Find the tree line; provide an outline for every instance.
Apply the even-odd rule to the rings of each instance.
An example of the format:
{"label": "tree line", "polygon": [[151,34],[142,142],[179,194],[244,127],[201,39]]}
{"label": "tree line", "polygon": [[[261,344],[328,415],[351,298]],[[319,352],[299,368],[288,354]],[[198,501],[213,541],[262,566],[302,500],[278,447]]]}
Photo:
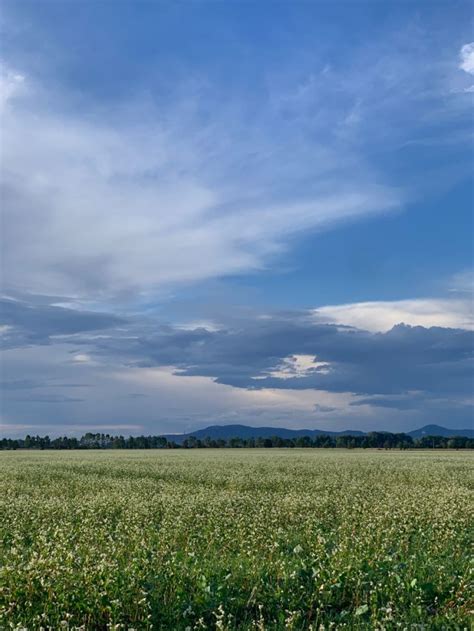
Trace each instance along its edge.
{"label": "tree line", "polygon": [[439,436],[426,436],[415,438],[403,433],[371,432],[362,436],[341,435],[335,436],[328,435],[304,436],[293,438],[270,437],[215,439],[208,437],[202,439],[191,436],[178,443],[163,436],[132,436],[128,437],[99,433],[87,433],[80,438],[66,436],[54,438],[28,435],[21,439],[1,438],[0,443],[0,450],[33,449],[55,449],[59,450],[92,449],[182,449],[205,448],[338,448],[417,449],[474,449],[474,439],[460,436],[447,437]]}

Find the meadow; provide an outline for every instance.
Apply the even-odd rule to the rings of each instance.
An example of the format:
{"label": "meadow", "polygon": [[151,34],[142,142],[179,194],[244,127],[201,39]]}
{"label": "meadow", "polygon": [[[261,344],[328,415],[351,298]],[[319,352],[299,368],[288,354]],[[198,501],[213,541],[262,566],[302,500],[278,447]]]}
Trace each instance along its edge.
{"label": "meadow", "polygon": [[197,629],[314,629],[469,629],[474,609],[471,550],[474,518],[472,453],[464,452],[426,452],[282,449],[224,450],[197,450],[0,452],[0,629],[162,629],[191,631]]}

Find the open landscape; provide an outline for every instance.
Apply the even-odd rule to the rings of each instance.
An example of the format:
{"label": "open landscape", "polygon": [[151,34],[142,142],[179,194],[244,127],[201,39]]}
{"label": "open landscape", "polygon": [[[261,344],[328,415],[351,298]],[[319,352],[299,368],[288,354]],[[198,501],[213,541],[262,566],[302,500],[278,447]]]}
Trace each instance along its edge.
{"label": "open landscape", "polygon": [[474,253],[473,226],[474,53],[473,0],[0,0],[0,631],[474,631]]}
{"label": "open landscape", "polygon": [[1,521],[0,628],[9,629],[286,629],[468,629],[474,608],[470,548],[472,540],[474,472],[472,452],[460,451],[292,450],[200,449],[192,450],[13,452],[0,453]]}

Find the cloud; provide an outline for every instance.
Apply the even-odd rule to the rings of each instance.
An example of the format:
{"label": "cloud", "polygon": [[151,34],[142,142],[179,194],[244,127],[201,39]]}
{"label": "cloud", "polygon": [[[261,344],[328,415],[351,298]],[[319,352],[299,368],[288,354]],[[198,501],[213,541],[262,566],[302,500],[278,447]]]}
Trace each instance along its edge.
{"label": "cloud", "polygon": [[[169,433],[189,430],[211,424],[223,424],[233,422],[300,427],[312,425],[316,419],[313,407],[316,403],[348,411],[349,416],[358,417],[359,409],[348,407],[351,395],[308,391],[272,390],[247,390],[216,383],[209,377],[185,377],[174,374],[173,369],[165,367],[138,368],[125,365],[117,361],[94,366],[69,363],[70,344],[58,344],[54,346],[24,348],[5,352],[3,363],[4,374],[12,381],[20,376],[29,378],[41,376],[45,382],[40,387],[64,382],[63,393],[74,398],[76,390],[68,390],[67,385],[75,378],[83,378],[86,373],[94,383],[94,388],[81,390],[80,397],[86,400],[75,406],[55,403],[37,405],[27,391],[21,400],[15,392],[3,391],[2,414],[7,435],[24,435],[24,419],[28,418],[35,432],[55,434],[62,433],[72,434],[93,431],[92,427],[107,425],[113,427],[128,425],[128,433]],[[332,415],[329,425],[337,423],[338,415]]]}
{"label": "cloud", "polygon": [[[43,304],[39,300],[32,304],[3,298],[3,318],[11,328],[4,341],[6,349],[30,345],[73,345],[68,352],[68,362],[85,370],[110,370],[121,365],[138,369],[162,367],[184,377],[204,377],[232,387],[255,390],[272,389],[316,390],[363,395],[397,395],[415,391],[433,394],[464,395],[471,386],[472,353],[473,345],[470,304],[469,300],[428,300],[369,303],[321,307],[316,310],[283,313],[244,315],[212,328],[164,325],[154,317],[131,317],[126,320],[108,314],[82,311]],[[402,321],[410,322],[414,326],[393,323]],[[78,382],[76,378],[66,380],[70,383]]]}
{"label": "cloud", "polygon": [[48,380],[44,381],[29,379],[18,379],[14,380],[2,380],[2,391],[21,390],[29,390],[41,388],[88,388],[93,387],[92,384],[82,383],[59,383],[55,380]]}
{"label": "cloud", "polygon": [[[414,299],[410,300],[388,301],[377,301],[325,306],[314,309],[314,315],[315,321],[329,322],[357,327],[375,332],[380,331],[388,331],[399,323],[407,323],[411,325],[427,327],[435,326],[468,329],[474,329],[474,314],[471,301],[463,299],[456,300],[448,299]],[[468,278],[463,275],[462,280]]]}
{"label": "cloud", "polygon": [[423,129],[438,142],[454,137],[450,123],[464,106],[451,104],[442,55],[425,64],[430,33],[407,28],[382,36],[355,51],[349,62],[334,51],[334,61],[321,54],[295,72],[295,57],[289,56],[288,66],[265,69],[265,87],[254,103],[247,88],[228,103],[223,103],[218,86],[194,73],[161,96],[149,86],[146,92],[132,85],[130,101],[101,104],[73,94],[53,82],[41,83],[30,71],[3,69],[9,95],[3,115],[3,173],[2,178],[4,286],[91,302],[132,300],[138,293],[152,296],[180,285],[260,270],[307,232],[335,228],[338,224],[399,209],[416,194],[383,174],[380,157],[374,158],[374,146],[387,149],[418,137]]}
{"label": "cloud", "polygon": [[[78,426],[93,409],[92,422],[125,424],[133,418],[150,432],[187,430],[214,423],[240,422],[298,427],[311,426],[327,418],[320,428],[408,429],[434,421],[453,425],[467,422],[471,415],[473,332],[461,329],[399,325],[385,332],[373,332],[352,326],[316,321],[313,310],[293,312],[236,315],[212,329],[165,325],[153,317],[131,317],[114,326],[103,313],[108,334],[97,334],[95,329],[78,331],[75,310],[63,309],[75,325],[70,333],[57,336],[51,328],[26,331],[16,346],[4,352],[3,369],[5,381],[2,404],[5,421],[35,419],[43,426]],[[87,356],[91,361],[70,361],[76,356]],[[55,323],[64,332],[65,323],[60,317]],[[33,308],[47,311],[48,305],[35,304]],[[73,399],[83,399],[70,406]]]}
{"label": "cloud", "polygon": [[[67,351],[62,362],[56,358],[53,362],[42,352],[40,356],[44,375],[61,374],[64,381],[71,381],[72,371],[80,370],[79,377],[93,380],[97,388],[81,390],[82,403],[69,407],[67,415],[57,395],[47,406],[47,396],[40,397],[41,407],[35,402],[36,396],[10,397],[4,393],[3,408],[6,418],[22,421],[26,415],[43,426],[49,423],[62,428],[77,425],[81,418],[81,410],[93,410],[92,421],[127,423],[131,418],[136,419],[151,433],[181,431],[208,425],[234,422],[301,427],[379,429],[407,429],[437,421],[451,426],[468,423],[472,413],[472,369],[470,333],[443,329],[425,329],[405,327],[383,334],[373,334],[316,325],[302,325],[297,332],[293,323],[280,323],[270,336],[257,335],[249,322],[242,332],[222,331],[203,343],[202,351],[198,351],[198,337],[174,340],[157,337],[140,339],[138,346],[96,349],[99,364],[91,369],[85,364],[67,364]],[[284,336],[295,349],[318,350],[318,356],[330,359],[331,371],[287,378],[271,377],[274,366],[282,363],[277,357],[288,352],[277,342]],[[34,369],[31,360],[21,360],[23,351],[16,351],[17,370],[24,374]],[[165,353],[167,362],[174,355],[175,366],[161,365]],[[64,388],[66,397],[76,398],[71,390]],[[49,347],[57,356],[60,348]],[[135,397],[138,389],[145,397]],[[167,337],[173,337],[174,332],[168,330]]]}
{"label": "cloud", "polygon": [[[295,237],[309,230],[323,230],[342,222],[399,208],[402,194],[395,188],[383,185],[368,166],[319,142],[295,141],[292,128],[275,140],[264,117],[252,123],[212,102],[215,117],[211,123],[202,120],[198,107],[186,107],[179,101],[168,104],[117,104],[102,112],[84,103],[75,107],[65,96],[30,82],[27,91],[8,101],[3,114],[2,169],[4,287],[92,300],[122,297],[138,292],[149,292],[180,284],[260,269]],[[323,153],[326,159],[306,165],[300,162],[311,148],[314,156]],[[288,169],[286,164],[289,153],[298,164],[298,169]],[[191,93],[185,98],[192,103],[206,97]]]}
{"label": "cloud", "polygon": [[297,354],[284,358],[275,368],[269,372],[269,376],[284,379],[307,376],[316,371],[323,371],[328,370],[328,364],[324,362],[319,362],[315,361],[315,357],[311,355]]}
{"label": "cloud", "polygon": [[418,408],[421,404],[426,406],[427,401],[423,393],[415,393],[393,396],[374,396],[366,398],[360,398],[357,400],[350,403],[351,406],[373,406],[381,408],[386,408],[400,410],[409,410]]}
{"label": "cloud", "polygon": [[27,395],[20,398],[13,397],[9,400],[23,403],[38,403],[51,404],[76,403],[82,403],[85,399],[76,397],[72,397],[63,395],[55,394],[48,394],[46,395]]}
{"label": "cloud", "polygon": [[51,336],[72,335],[79,333],[95,331],[109,328],[123,324],[124,320],[114,315],[77,310],[49,305],[38,304],[7,298],[0,298],[0,314],[1,322],[8,327],[1,339],[1,345],[5,348],[12,348],[28,344],[42,344],[51,343]]}
{"label": "cloud", "polygon": [[326,414],[336,412],[338,408],[337,407],[327,406],[319,404],[315,404],[314,407],[315,412]]}
{"label": "cloud", "polygon": [[[87,432],[109,432],[115,434],[121,433],[137,435],[143,431],[143,426],[136,424],[104,424],[100,423],[82,424],[70,424],[67,428],[67,435],[82,435]],[[53,437],[62,435],[61,428],[54,424],[42,424],[0,423],[0,431],[7,436],[18,437],[23,438],[27,432],[33,430],[34,434],[40,431],[51,433]]]}
{"label": "cloud", "polygon": [[351,401],[349,405],[353,408],[382,411],[384,415],[390,411],[396,414],[410,416],[414,415],[421,419],[420,425],[433,422],[452,427],[470,427],[472,423],[472,418],[474,403],[474,399],[470,393],[466,393],[465,397],[453,398],[434,395],[428,396],[421,392],[411,392],[403,395],[391,396],[372,396]]}
{"label": "cloud", "polygon": [[433,395],[457,396],[466,394],[471,389],[473,338],[472,331],[457,328],[412,326],[400,324],[384,332],[373,332],[339,324],[325,324],[315,321],[313,311],[269,315],[265,318],[247,317],[215,331],[199,328],[191,330],[160,325],[151,321],[145,326],[143,322],[130,322],[129,326],[109,337],[89,338],[87,334],[74,337],[74,343],[86,345],[87,351],[96,361],[138,368],[163,367],[182,377],[205,377],[232,387],[255,390],[272,389],[316,390],[363,395],[395,395],[418,391]]}
{"label": "cloud", "polygon": [[[422,134],[435,144],[453,142],[453,122],[462,114],[470,117],[471,105],[454,93],[466,91],[463,86],[460,90],[458,73],[449,44],[437,37],[437,45],[433,46],[433,30],[415,20],[406,22],[401,27],[383,28],[362,45],[352,46],[350,55],[332,53],[331,59],[327,49],[318,50],[318,44],[314,43],[313,65],[308,69],[306,56],[302,58],[297,71],[287,71],[279,66],[270,82],[273,107],[295,122],[295,127],[304,128],[306,132],[331,137],[347,146],[355,146],[371,150],[375,147],[394,148],[413,141]],[[461,67],[470,73],[473,43],[462,48]],[[294,58],[290,56],[287,64],[294,66]]]}
{"label": "cloud", "polygon": [[76,362],[85,363],[89,363],[91,360],[90,356],[88,354],[84,353],[80,353],[73,356],[73,361]]}
{"label": "cloud", "polygon": [[[243,315],[212,329],[165,325],[153,317],[131,317],[125,320],[109,315],[38,304],[30,305],[12,300],[4,300],[8,322],[14,331],[6,340],[7,348],[36,344],[71,345],[67,361],[86,370],[111,368],[121,365],[139,369],[162,367],[184,377],[205,377],[233,387],[256,390],[273,389],[318,390],[365,395],[396,395],[414,391],[430,393],[463,394],[471,387],[473,332],[469,329],[470,302],[456,299],[443,301],[404,301],[331,306],[306,311]],[[402,317],[414,325],[396,324]],[[97,333],[97,329],[106,329],[106,334]]]}
{"label": "cloud", "polygon": [[13,98],[18,94],[21,93],[21,89],[25,81],[25,76],[10,69],[0,61],[0,112],[8,101]]}
{"label": "cloud", "polygon": [[[344,329],[334,326],[280,320],[263,326],[250,322],[243,331],[224,331],[202,339],[200,345],[191,342],[187,345],[177,344],[175,339],[147,340],[149,361],[159,361],[164,352],[167,362],[178,366],[179,374],[211,376],[219,382],[243,388],[271,388],[308,389],[365,394],[394,394],[417,390],[433,393],[466,393],[471,386],[472,354],[472,332],[453,329],[414,327],[399,325],[385,333],[373,334],[355,329]],[[290,348],[297,354],[311,354],[326,365],[323,371],[315,369],[302,375],[275,375],[275,368],[280,366]],[[172,363],[168,353],[178,345],[181,351]]]}
{"label": "cloud", "polygon": [[[474,296],[474,270],[469,269],[456,273],[451,279],[449,286],[449,291],[458,293],[463,294],[467,294],[471,297],[471,301]],[[474,309],[474,307],[471,302],[471,314]]]}
{"label": "cloud", "polygon": [[[459,96],[472,75],[472,43],[462,47],[459,70],[450,32],[434,46],[432,30],[417,23],[352,47],[349,57],[331,40],[317,50],[294,50],[275,65],[267,56],[256,74],[258,90],[232,76],[232,99],[211,75],[203,80],[193,64],[184,63],[187,80],[161,90],[143,67],[144,90],[127,74],[127,100],[106,100],[117,84],[116,74],[102,93],[91,79],[75,93],[59,77],[81,77],[89,62],[63,56],[61,70],[38,52],[33,70],[27,55],[10,47],[12,66],[1,66],[2,116],[2,283],[4,290],[0,336],[5,349],[2,417],[25,428],[24,419],[34,419],[37,426],[78,431],[85,427],[105,427],[154,432],[193,428],[215,422],[241,422],[309,426],[322,417],[329,427],[409,427],[444,416],[450,423],[467,416],[472,372],[472,314],[465,275],[453,280],[454,297],[324,305],[312,310],[278,313],[186,314],[188,321],[170,326],[157,318],[163,296],[176,295],[191,284],[231,275],[252,273],[269,267],[279,255],[312,232],[399,210],[420,195],[421,182],[430,189],[440,180],[429,176],[431,166],[444,152],[425,151],[431,146],[463,147],[468,97]],[[415,192],[406,186],[404,168],[418,181]],[[410,145],[408,160],[399,160],[400,152]],[[108,312],[129,313],[123,318]]]}
{"label": "cloud", "polygon": [[460,62],[459,67],[467,73],[473,75],[474,75],[474,42],[472,42],[467,44],[463,45],[460,51]]}

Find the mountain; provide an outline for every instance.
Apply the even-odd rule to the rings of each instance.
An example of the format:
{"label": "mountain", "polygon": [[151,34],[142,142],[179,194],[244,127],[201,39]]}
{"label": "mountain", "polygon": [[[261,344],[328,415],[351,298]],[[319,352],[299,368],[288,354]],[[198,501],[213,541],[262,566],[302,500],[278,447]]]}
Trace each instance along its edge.
{"label": "mountain", "polygon": [[[285,427],[251,427],[247,425],[211,425],[208,427],[184,434],[164,434],[168,440],[179,444],[188,438],[193,436],[202,440],[208,437],[214,440],[234,438],[269,438],[272,436],[278,436],[281,438],[298,438],[301,436],[363,436],[368,432],[363,432],[349,429],[341,432],[334,432],[329,430],[315,429],[289,429]],[[450,429],[436,425],[427,425],[406,433],[413,438],[420,438],[424,436],[465,436],[469,438],[474,438],[474,429]]]}
{"label": "mountain", "polygon": [[[211,426],[188,433],[182,434],[168,434],[164,436],[170,441],[173,441],[179,444],[191,436],[201,440],[208,437],[214,440],[236,438],[248,439],[253,438],[269,438],[273,436],[277,436],[283,438],[296,438],[304,436],[308,436],[313,437],[321,435],[334,436],[349,435],[354,436],[364,436],[366,432],[355,430],[347,430],[338,432],[334,431],[313,429],[295,429],[271,427],[254,427],[236,424],[230,425],[217,425]],[[434,436],[441,436],[445,437],[460,436],[474,438],[474,430],[470,429],[461,430],[459,429],[449,429],[435,425],[428,425],[418,429],[406,433],[414,438],[418,438],[429,435]]]}
{"label": "mountain", "polygon": [[445,437],[460,436],[465,437],[474,438],[474,429],[450,429],[440,426],[431,424],[433,425],[427,425],[421,428],[406,433],[414,438],[420,438],[424,436],[441,436]]}
{"label": "mountain", "polygon": [[271,427],[254,427],[236,424],[231,425],[219,425],[211,426],[185,434],[169,434],[164,436],[169,440],[173,440],[179,443],[192,436],[198,439],[203,439],[207,437],[216,440],[221,439],[240,438],[244,439],[255,438],[268,438],[273,436],[277,436],[283,438],[296,438],[304,436],[310,436],[327,435],[334,436],[343,435],[362,436],[365,432],[354,430],[347,430],[338,432],[314,429],[294,429]]}

